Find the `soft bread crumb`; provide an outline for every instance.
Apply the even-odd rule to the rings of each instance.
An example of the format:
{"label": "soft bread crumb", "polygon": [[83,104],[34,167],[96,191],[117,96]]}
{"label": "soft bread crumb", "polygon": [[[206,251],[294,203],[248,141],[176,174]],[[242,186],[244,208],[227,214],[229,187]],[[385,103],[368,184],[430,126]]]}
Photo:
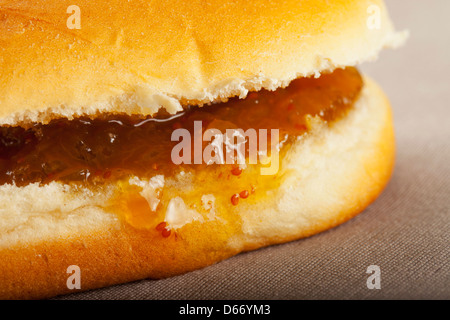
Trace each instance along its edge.
{"label": "soft bread crumb", "polygon": [[170,200],[166,211],[165,218],[165,222],[167,222],[169,229],[174,228],[172,229],[177,229],[185,226],[185,225],[195,221],[203,222],[204,220],[202,215],[198,213],[195,209],[188,208],[181,197],[175,197]]}
{"label": "soft bread crumb", "polygon": [[49,184],[41,186],[35,183],[22,187],[7,184],[0,186],[0,234],[0,248],[8,247],[22,243],[39,242],[62,237],[86,235],[108,226],[119,227],[118,217],[105,211],[103,205],[112,196],[113,185],[93,191],[87,188],[78,188],[55,182]]}
{"label": "soft bread crumb", "polygon": [[160,202],[159,196],[159,192],[164,186],[164,175],[157,175],[153,177],[148,181],[144,181],[135,176],[129,179],[129,183],[132,185],[136,185],[142,188],[140,195],[146,199],[148,203],[151,210],[155,212]]}

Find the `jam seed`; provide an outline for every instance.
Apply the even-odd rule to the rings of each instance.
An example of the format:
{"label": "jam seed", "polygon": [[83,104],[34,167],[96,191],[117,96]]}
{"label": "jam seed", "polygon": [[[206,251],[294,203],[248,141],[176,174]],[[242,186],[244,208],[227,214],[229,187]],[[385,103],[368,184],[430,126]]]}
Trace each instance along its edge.
{"label": "jam seed", "polygon": [[231,198],[231,202],[235,207],[238,204],[239,200],[239,194],[233,194],[233,196]]}
{"label": "jam seed", "polygon": [[161,233],[164,238],[166,238],[170,236],[171,232],[171,230],[164,228]]}
{"label": "jam seed", "polygon": [[166,222],[162,222],[158,224],[155,229],[159,231],[160,231],[164,230],[167,224]]}
{"label": "jam seed", "polygon": [[245,199],[249,196],[249,194],[248,190],[244,190],[239,193],[240,198]]}
{"label": "jam seed", "polygon": [[232,169],[231,172],[233,175],[238,176],[242,173],[242,169],[240,167],[236,167]]}

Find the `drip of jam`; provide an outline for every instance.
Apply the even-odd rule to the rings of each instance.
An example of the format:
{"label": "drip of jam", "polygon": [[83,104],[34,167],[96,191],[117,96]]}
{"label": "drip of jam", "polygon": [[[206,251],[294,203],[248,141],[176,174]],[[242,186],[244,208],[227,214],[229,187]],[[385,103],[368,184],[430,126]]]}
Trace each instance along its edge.
{"label": "drip of jam", "polygon": [[[362,87],[362,78],[354,67],[336,70],[319,78],[302,78],[295,80],[286,88],[280,88],[273,92],[264,90],[250,93],[246,99],[231,98],[228,102],[201,107],[188,107],[181,113],[171,116],[161,111],[155,118],[112,114],[99,115],[95,118],[81,117],[72,120],[56,119],[47,124],[35,124],[28,128],[0,126],[0,184],[12,183],[21,186],[36,182],[45,183],[60,181],[67,183],[78,183],[99,184],[125,178],[133,175],[143,178],[150,178],[156,174],[171,176],[182,170],[213,170],[217,165],[208,166],[204,164],[176,165],[171,161],[171,151],[178,141],[171,141],[173,130],[184,127],[194,136],[194,121],[202,121],[203,131],[210,128],[218,129],[223,132],[227,129],[279,129],[283,151],[298,137],[308,130],[308,116],[317,116],[330,123],[342,116],[352,105],[357,98]],[[241,169],[227,166],[225,170],[239,179]],[[239,197],[247,198],[248,191]]]}

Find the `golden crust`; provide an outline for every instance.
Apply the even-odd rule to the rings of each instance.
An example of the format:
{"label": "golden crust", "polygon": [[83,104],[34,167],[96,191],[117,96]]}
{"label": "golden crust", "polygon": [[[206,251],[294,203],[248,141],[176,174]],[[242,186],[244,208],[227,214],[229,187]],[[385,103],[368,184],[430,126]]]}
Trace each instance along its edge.
{"label": "golden crust", "polygon": [[[172,276],[207,266],[243,251],[250,250],[277,243],[281,243],[309,236],[335,226],[353,217],[369,205],[380,193],[388,181],[392,171],[395,149],[391,114],[389,103],[379,88],[371,81],[366,79],[363,91],[353,110],[345,117],[329,127],[318,127],[303,141],[293,146],[284,160],[292,170],[275,194],[264,198],[257,204],[240,206],[233,214],[223,212],[226,208],[216,208],[221,219],[189,223],[177,231],[176,236],[165,238],[154,232],[135,229],[120,220],[103,223],[97,231],[83,234],[71,234],[52,240],[32,241],[3,246],[0,250],[0,298],[6,299],[49,297],[70,292],[66,286],[68,276],[66,272],[68,265],[78,265],[81,269],[81,285],[84,290],[146,278],[158,278]],[[43,229],[41,238],[47,238]],[[330,171],[322,168],[336,168]]]}
{"label": "golden crust", "polygon": [[[22,124],[26,122],[46,122],[57,116],[69,117],[82,114],[94,115],[99,112],[125,112],[129,114],[152,115],[162,106],[173,114],[185,105],[212,102],[238,95],[244,98],[249,90],[272,89],[286,85],[295,78],[312,75],[344,66],[351,66],[375,57],[382,47],[399,45],[405,36],[394,32],[382,0],[288,1],[231,1],[221,0],[209,2],[176,0],[138,1],[113,0],[100,2],[81,0],[75,2],[80,9],[81,29],[68,29],[67,21],[71,14],[66,13],[73,0],[47,1],[42,0],[24,1],[5,0],[0,2],[0,124]],[[379,25],[368,28],[369,15],[379,13]],[[380,10],[372,12],[373,5]]]}

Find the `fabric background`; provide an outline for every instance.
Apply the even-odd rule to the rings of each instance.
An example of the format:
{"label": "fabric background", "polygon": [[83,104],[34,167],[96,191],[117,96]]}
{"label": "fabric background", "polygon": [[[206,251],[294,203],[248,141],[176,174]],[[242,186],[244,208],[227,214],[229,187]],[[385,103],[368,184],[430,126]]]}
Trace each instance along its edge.
{"label": "fabric background", "polygon": [[[395,51],[384,51],[377,62],[364,64],[360,70],[376,79],[388,95],[393,107],[396,127],[397,149],[396,167],[391,182],[381,196],[366,210],[356,218],[336,228],[309,238],[282,245],[278,245],[239,255],[210,267],[183,275],[158,281],[147,280],[61,297],[65,299],[450,299],[450,234],[450,45],[449,24],[450,0],[423,1],[419,0],[387,0],[393,21],[399,30],[408,29],[411,35],[405,47]],[[369,290],[366,285],[368,275],[365,271],[369,265],[378,265],[381,270],[381,290]]]}

